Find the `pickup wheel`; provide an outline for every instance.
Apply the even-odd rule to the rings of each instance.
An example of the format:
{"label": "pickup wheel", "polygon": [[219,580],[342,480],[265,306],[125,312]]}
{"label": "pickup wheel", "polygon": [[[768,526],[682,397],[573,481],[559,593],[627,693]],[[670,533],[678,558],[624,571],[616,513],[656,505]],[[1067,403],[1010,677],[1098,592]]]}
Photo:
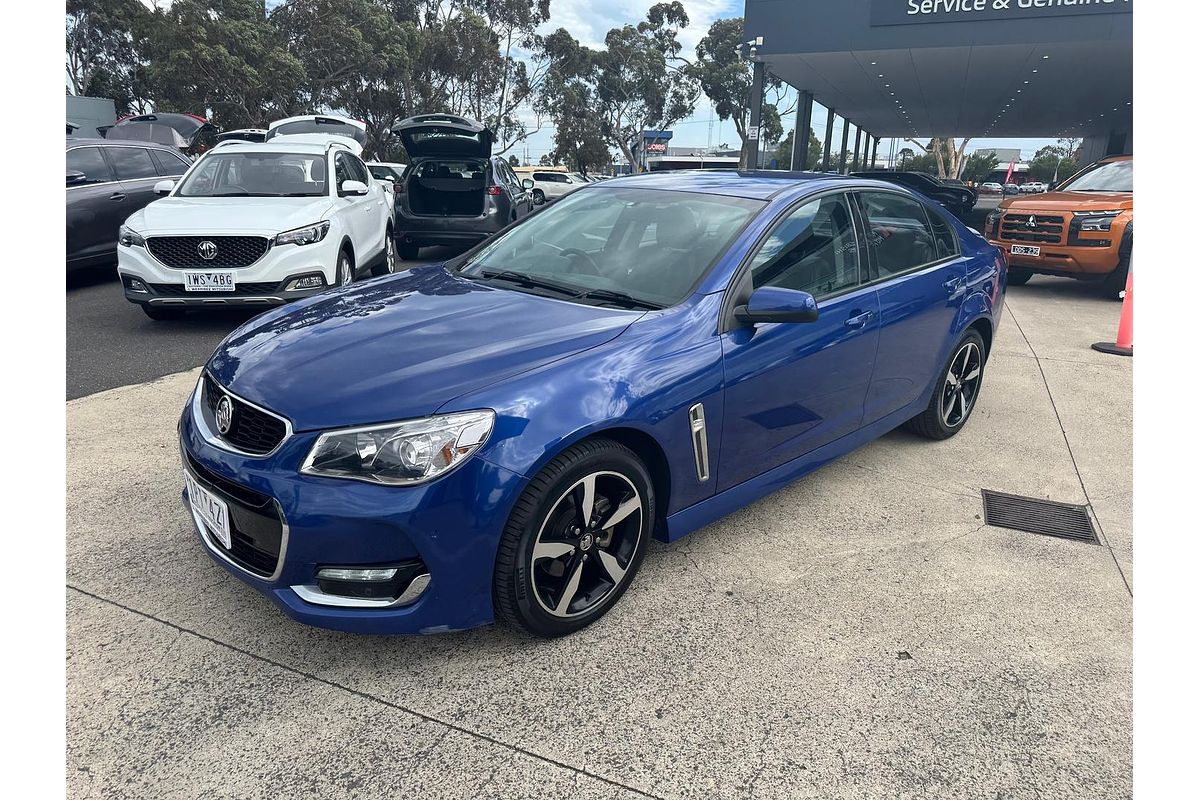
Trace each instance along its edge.
{"label": "pickup wheel", "polygon": [[612,440],[596,439],[574,445],[552,460],[530,483],[516,503],[499,542],[493,585],[494,605],[500,618],[538,637],[555,637],[569,634],[597,620],[617,602],[633,580],[647,547],[655,517],[655,502],[650,474],[641,460],[630,449]]}
{"label": "pickup wheel", "polygon": [[954,348],[949,360],[940,374],[928,407],[922,413],[905,423],[905,427],[922,437],[937,440],[949,438],[961,430],[975,407],[983,380],[986,352],[982,338],[976,330],[970,329]]}
{"label": "pickup wheel", "polygon": [[1122,295],[1125,289],[1129,270],[1129,256],[1123,254],[1116,269],[1105,278],[1102,285],[1102,292],[1104,296],[1114,300],[1119,300],[1123,299]]}
{"label": "pickup wheel", "polygon": [[1010,267],[1008,271],[1008,285],[1024,285],[1031,279],[1033,272],[1028,269]]}

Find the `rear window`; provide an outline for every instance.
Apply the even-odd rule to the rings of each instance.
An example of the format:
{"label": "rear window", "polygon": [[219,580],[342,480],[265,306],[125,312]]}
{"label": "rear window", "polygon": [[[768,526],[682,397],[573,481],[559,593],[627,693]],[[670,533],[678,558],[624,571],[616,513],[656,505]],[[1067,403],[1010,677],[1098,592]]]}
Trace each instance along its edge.
{"label": "rear window", "polygon": [[434,160],[421,162],[415,169],[414,173],[416,177],[426,179],[474,179],[481,180],[485,177],[483,161],[475,160]]}
{"label": "rear window", "polygon": [[168,176],[173,176],[182,175],[191,164],[181,157],[169,152],[158,150],[151,150],[149,151],[157,169],[159,175]]}

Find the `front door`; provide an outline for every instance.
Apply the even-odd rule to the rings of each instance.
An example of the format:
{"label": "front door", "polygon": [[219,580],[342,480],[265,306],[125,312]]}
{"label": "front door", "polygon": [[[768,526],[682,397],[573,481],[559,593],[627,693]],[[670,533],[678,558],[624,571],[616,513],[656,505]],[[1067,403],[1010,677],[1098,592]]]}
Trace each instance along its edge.
{"label": "front door", "polygon": [[80,146],[66,151],[66,167],[68,178],[74,180],[66,186],[66,225],[67,261],[81,266],[110,257],[115,262],[119,227],[132,212],[126,194],[99,146]]}
{"label": "front door", "polygon": [[[735,327],[722,335],[726,387],[717,490],[731,487],[853,432],[860,426],[878,344],[878,301],[875,288],[863,285],[859,242],[847,195],[839,192],[804,201],[783,215],[752,258],[749,272],[754,287],[775,286],[806,291],[817,299],[820,319],[807,323],[775,323]],[[744,277],[734,280],[741,287]]]}

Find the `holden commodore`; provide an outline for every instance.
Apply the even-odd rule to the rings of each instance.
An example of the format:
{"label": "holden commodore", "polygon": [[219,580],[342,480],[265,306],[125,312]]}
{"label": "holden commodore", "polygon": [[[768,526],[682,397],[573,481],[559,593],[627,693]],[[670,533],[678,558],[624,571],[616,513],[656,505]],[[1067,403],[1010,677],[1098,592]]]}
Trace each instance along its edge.
{"label": "holden commodore", "polygon": [[231,333],[208,361],[180,422],[186,501],[204,548],[217,562],[305,624],[366,633],[426,633],[469,628],[501,619],[541,637],[580,630],[610,610],[633,581],[651,538],[674,541],[902,424],[929,439],[948,439],[964,427],[977,403],[1007,284],[1004,254],[937,206],[896,184],[829,175],[706,171],[654,174],[608,180],[529,217],[455,259],[336,289],[269,312]]}

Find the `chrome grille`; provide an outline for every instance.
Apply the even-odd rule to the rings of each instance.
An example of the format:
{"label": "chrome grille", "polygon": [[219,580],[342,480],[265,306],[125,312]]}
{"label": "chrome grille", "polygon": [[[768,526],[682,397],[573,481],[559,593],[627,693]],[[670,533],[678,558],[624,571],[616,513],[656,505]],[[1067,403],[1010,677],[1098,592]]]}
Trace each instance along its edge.
{"label": "chrome grille", "polygon": [[[246,267],[258,261],[269,249],[270,239],[260,236],[160,236],[147,238],[146,247],[153,256],[169,268],[223,269]],[[216,246],[215,256],[209,260],[200,256],[201,244],[206,242]]]}
{"label": "chrome grille", "polygon": [[[1057,244],[1062,241],[1064,229],[1064,218],[1059,215],[1046,215],[1011,213],[1002,218],[1000,226],[1000,239],[1005,240],[1023,242]],[[1030,225],[1031,218],[1035,223]]]}
{"label": "chrome grille", "polygon": [[[257,408],[224,391],[206,371],[204,378],[203,402],[208,418],[207,423],[221,438],[241,451],[256,455],[264,455],[273,451],[287,435],[287,425],[284,420]],[[222,434],[217,431],[215,425],[215,410],[222,396],[228,396],[233,406],[231,427],[227,433]]]}

